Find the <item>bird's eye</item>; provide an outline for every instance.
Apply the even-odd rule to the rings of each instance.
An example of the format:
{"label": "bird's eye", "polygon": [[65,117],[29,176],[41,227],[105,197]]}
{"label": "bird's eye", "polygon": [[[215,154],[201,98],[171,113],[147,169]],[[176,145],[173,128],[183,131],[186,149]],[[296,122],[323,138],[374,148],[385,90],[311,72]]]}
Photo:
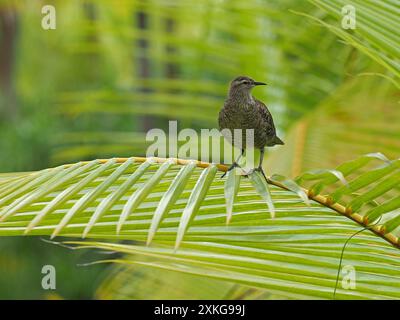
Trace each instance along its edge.
{"label": "bird's eye", "polygon": [[250,82],[249,81],[245,81],[242,83],[246,84],[250,84]]}

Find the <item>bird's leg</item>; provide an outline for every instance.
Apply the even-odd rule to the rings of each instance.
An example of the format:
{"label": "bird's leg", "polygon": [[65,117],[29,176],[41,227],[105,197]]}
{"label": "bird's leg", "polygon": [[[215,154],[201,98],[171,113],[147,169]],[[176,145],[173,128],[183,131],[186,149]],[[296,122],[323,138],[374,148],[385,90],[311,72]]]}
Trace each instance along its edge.
{"label": "bird's leg", "polygon": [[268,181],[267,177],[263,169],[262,164],[264,158],[264,154],[265,150],[266,149],[262,148],[260,150],[260,158],[259,165],[257,169],[259,172],[260,170],[263,175],[265,179],[266,180]]}
{"label": "bird's leg", "polygon": [[259,164],[257,170],[263,171],[262,167],[262,163],[263,161],[265,149],[263,148],[261,148],[260,151],[260,155]]}
{"label": "bird's leg", "polygon": [[221,177],[222,178],[230,171],[236,167],[240,166],[238,164],[238,163],[240,159],[243,155],[245,151],[242,147],[241,152],[241,154],[239,156],[236,160]]}
{"label": "bird's leg", "polygon": [[247,177],[253,173],[255,171],[260,171],[263,175],[266,180],[268,180],[262,167],[262,164],[264,156],[265,150],[264,148],[260,148],[260,156],[259,163],[258,167],[255,168],[249,171],[246,175]]}

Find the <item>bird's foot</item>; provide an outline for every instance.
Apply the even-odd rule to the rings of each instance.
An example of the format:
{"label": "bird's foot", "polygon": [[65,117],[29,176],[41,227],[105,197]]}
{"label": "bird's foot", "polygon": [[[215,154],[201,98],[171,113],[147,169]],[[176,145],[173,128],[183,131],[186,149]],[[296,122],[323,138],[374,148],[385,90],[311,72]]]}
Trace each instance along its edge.
{"label": "bird's foot", "polygon": [[244,173],[246,174],[242,175],[245,177],[248,177],[254,173],[254,172],[259,171],[261,170],[257,167],[258,168],[255,168],[251,169]]}
{"label": "bird's foot", "polygon": [[240,167],[235,161],[228,169],[221,177],[221,179],[224,178],[227,173],[232,170],[236,167]]}
{"label": "bird's foot", "polygon": [[255,168],[254,168],[250,170],[244,174],[245,177],[249,177],[251,175],[255,172],[261,172],[265,179],[267,180],[267,178],[263,169],[261,168],[263,167],[257,167]]}

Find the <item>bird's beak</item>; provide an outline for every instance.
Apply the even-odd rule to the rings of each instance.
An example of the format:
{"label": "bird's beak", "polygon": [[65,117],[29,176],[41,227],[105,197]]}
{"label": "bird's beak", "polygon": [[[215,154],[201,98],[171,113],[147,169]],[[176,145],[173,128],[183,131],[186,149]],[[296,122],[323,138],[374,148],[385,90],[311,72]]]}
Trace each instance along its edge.
{"label": "bird's beak", "polygon": [[266,83],[260,82],[255,81],[254,84],[255,86],[260,85],[268,85]]}

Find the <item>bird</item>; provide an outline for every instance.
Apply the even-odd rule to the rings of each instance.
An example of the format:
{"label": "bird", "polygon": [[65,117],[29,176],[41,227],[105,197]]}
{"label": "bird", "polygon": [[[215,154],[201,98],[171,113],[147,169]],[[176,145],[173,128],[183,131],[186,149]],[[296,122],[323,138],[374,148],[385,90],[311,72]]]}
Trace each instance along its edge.
{"label": "bird", "polygon": [[[260,149],[259,167],[252,169],[260,171],[265,175],[262,166],[265,151],[265,147],[271,147],[275,145],[283,145],[284,143],[276,134],[276,130],[272,116],[265,104],[253,96],[251,92],[255,86],[266,85],[266,83],[256,81],[247,76],[239,76],[231,81],[227,97],[222,108],[219,113],[218,121],[219,125],[219,129],[225,138],[233,145],[241,149],[241,154],[228,169],[221,178],[225,176],[227,172],[238,166],[238,162],[245,152],[246,146],[246,129],[254,129],[254,148]],[[242,129],[241,141],[235,140],[234,129]]]}

